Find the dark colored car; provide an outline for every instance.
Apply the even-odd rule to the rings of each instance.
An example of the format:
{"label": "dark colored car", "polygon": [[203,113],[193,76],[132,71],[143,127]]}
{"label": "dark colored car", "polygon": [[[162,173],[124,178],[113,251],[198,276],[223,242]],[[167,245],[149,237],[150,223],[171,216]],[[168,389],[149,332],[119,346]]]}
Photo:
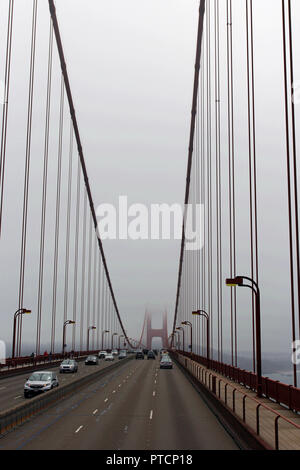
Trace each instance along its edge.
{"label": "dark colored car", "polygon": [[154,352],[151,350],[150,350],[147,355],[147,359],[149,360],[150,359],[154,359],[154,360],[156,359],[155,356]]}
{"label": "dark colored car", "polygon": [[139,360],[144,360],[144,356],[143,352],[137,352],[136,355],[136,359]]}
{"label": "dark colored car", "polygon": [[149,350],[147,349],[143,349],[143,354],[146,355],[148,354]]}
{"label": "dark colored car", "polygon": [[85,365],[96,365],[98,364],[98,360],[97,356],[88,356],[86,360],[85,361]]}

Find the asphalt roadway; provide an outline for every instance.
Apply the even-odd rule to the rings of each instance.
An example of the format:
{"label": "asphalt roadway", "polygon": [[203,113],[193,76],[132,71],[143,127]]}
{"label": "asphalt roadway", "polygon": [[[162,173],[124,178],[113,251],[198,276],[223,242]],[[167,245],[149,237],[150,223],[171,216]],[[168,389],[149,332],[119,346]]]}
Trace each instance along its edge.
{"label": "asphalt roadway", "polygon": [[[7,410],[16,406],[27,402],[29,400],[24,398],[24,385],[29,376],[33,373],[34,369],[31,371],[27,371],[26,373],[6,378],[0,379],[0,412]],[[58,380],[60,385],[64,385],[94,372],[99,369],[107,367],[113,363],[107,362],[103,360],[99,360],[99,364],[86,366],[83,361],[78,362],[78,373],[69,373],[59,374],[59,366],[51,367],[51,366],[47,368],[47,363],[45,367],[38,372],[48,370],[57,373]],[[118,359],[115,359],[116,362]]]}
{"label": "asphalt roadway", "polygon": [[71,397],[60,402],[14,431],[0,439],[0,449],[27,450],[238,450],[237,445],[203,401],[198,393],[179,368],[175,364],[173,370],[159,370],[159,360],[132,360],[83,388]]}

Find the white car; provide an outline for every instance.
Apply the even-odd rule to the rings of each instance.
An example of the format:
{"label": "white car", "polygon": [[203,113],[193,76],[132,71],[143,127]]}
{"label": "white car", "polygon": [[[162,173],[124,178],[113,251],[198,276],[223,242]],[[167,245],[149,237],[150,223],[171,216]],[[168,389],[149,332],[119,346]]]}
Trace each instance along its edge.
{"label": "white car", "polygon": [[109,353],[108,353],[105,358],[105,361],[114,361],[114,357],[113,354]]}
{"label": "white car", "polygon": [[73,373],[77,373],[78,371],[78,365],[76,361],[75,360],[67,359],[60,364],[60,373],[64,373],[68,372]]}
{"label": "white car", "polygon": [[34,395],[39,393],[48,391],[54,388],[60,386],[55,372],[49,371],[37,371],[32,373],[26,382],[24,386],[24,397],[27,398]]}
{"label": "white car", "polygon": [[111,354],[114,356],[118,356],[118,352],[115,348],[115,350],[112,350]]}
{"label": "white car", "polygon": [[106,355],[107,355],[107,351],[100,351],[98,354],[99,359],[105,359]]}

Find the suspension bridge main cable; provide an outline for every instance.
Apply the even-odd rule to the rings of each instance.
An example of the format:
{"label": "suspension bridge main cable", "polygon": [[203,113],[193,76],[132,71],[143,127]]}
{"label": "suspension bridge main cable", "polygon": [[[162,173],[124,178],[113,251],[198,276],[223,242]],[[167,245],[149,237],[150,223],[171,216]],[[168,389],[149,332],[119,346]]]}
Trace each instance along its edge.
{"label": "suspension bridge main cable", "polygon": [[[185,207],[189,201],[190,183],[192,163],[193,159],[194,143],[198,99],[199,81],[202,46],[203,31],[204,27],[205,5],[205,0],[200,0],[198,28],[196,58],[194,80],[193,94],[191,123],[189,145],[186,185],[185,200]],[[179,302],[181,283],[183,262],[185,245],[185,219],[184,217],[182,232],[182,238],[180,255],[179,266],[175,312],[173,326],[173,333],[175,333]],[[172,337],[172,346],[174,339],[174,334]]]}

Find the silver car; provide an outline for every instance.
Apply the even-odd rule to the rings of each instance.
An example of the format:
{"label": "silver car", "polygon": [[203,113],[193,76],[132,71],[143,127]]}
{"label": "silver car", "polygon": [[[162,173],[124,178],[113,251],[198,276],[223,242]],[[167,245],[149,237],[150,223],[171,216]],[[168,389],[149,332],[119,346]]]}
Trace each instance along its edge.
{"label": "silver car", "polygon": [[77,373],[78,371],[78,365],[76,361],[75,360],[67,359],[60,364],[60,373]]}
{"label": "silver car", "polygon": [[55,372],[47,371],[36,371],[29,377],[24,386],[24,397],[27,398],[34,395],[48,391],[54,388],[60,386]]}

